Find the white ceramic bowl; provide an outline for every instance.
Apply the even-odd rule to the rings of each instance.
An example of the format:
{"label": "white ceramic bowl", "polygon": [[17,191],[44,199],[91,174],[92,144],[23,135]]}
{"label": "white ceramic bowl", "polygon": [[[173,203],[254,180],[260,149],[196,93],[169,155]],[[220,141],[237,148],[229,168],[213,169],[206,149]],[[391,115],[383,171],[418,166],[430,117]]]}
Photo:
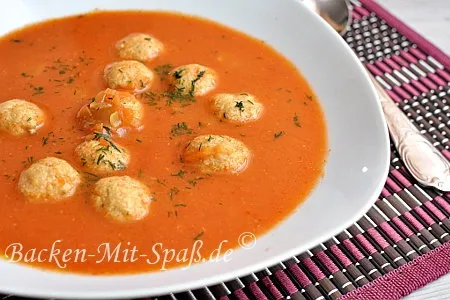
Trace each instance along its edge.
{"label": "white ceramic bowl", "polygon": [[97,298],[108,299],[145,296],[162,294],[209,285],[250,273],[288,258],[312,247],[345,229],[362,216],[370,207],[380,192],[388,172],[389,147],[387,129],[373,88],[367,75],[356,57],[342,39],[323,21],[306,8],[299,0],[222,0],[218,1],[204,0],[87,0],[70,1],[50,0],[43,1],[27,0],[15,0],[2,2],[3,15],[0,19],[0,35],[27,24],[46,19],[85,12],[96,8],[105,9],[156,9],[171,10],[205,17],[235,28],[266,41],[291,60],[312,85],[324,109],[328,129],[330,152],[324,177],[310,196],[290,218],[259,239],[251,250],[239,249],[233,252],[227,263],[211,263],[195,265],[188,268],[155,273],[129,276],[95,277],[47,272],[0,260],[0,292],[41,297],[88,299]]}

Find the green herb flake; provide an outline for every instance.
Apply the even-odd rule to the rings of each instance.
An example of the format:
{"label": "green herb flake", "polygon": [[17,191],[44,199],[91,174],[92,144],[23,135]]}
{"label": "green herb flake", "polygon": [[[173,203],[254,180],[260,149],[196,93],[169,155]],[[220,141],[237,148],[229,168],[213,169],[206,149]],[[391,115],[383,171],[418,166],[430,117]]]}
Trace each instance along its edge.
{"label": "green herb flake", "polygon": [[300,123],[298,115],[295,113],[293,119],[293,121],[295,125],[296,126],[301,128],[302,127]]}
{"label": "green herb flake", "polygon": [[274,139],[276,139],[284,135],[286,133],[283,131],[278,131],[280,132],[276,132],[274,135]]}
{"label": "green herb flake", "polygon": [[115,144],[115,143],[110,140],[111,134],[109,127],[103,126],[104,130],[105,128],[106,133],[94,132],[94,140],[98,140],[102,139],[108,142],[110,146],[120,153],[122,152]]}
{"label": "green herb flake", "polygon": [[181,73],[185,70],[184,69],[180,69],[178,70],[173,73],[173,77],[177,79],[183,78],[182,77]]}
{"label": "green herb flake", "polygon": [[156,180],[157,183],[162,185],[166,187],[168,186],[161,180],[159,179]]}
{"label": "green herb flake", "polygon": [[171,176],[183,178],[183,177],[186,172],[183,170],[179,170],[179,172],[174,174],[171,174]]}
{"label": "green herb flake", "polygon": [[160,65],[154,68],[155,71],[160,78],[162,80],[166,79],[166,78],[168,75],[172,66],[171,64],[162,64],[164,65]]}
{"label": "green herb flake", "polygon": [[105,158],[105,155],[104,154],[100,154],[98,157],[98,158],[96,162],[97,165],[99,165],[101,161]]}
{"label": "green herb flake", "polygon": [[91,182],[95,182],[99,180],[100,178],[101,177],[93,173],[87,172],[83,172],[84,176],[84,179],[85,177],[86,181]]}
{"label": "green herb flake", "polygon": [[182,203],[177,203],[179,204],[175,204],[174,207],[187,207],[187,205]]}
{"label": "green herb flake", "polygon": [[146,100],[146,104],[150,106],[154,106],[158,104],[159,97],[158,96],[156,93],[150,91],[146,91],[140,95],[140,97]]}
{"label": "green herb flake", "polygon": [[245,108],[244,107],[243,101],[236,101],[235,107],[239,109],[240,112],[244,112]]}
{"label": "green herb flake", "polygon": [[191,134],[192,132],[192,131],[185,122],[180,122],[182,123],[178,123],[172,126],[172,128],[170,132],[172,136],[178,136],[186,134]]}
{"label": "green herb flake", "polygon": [[169,198],[172,202],[174,196],[178,194],[179,193],[179,189],[175,187],[174,187],[170,189],[169,192]]}
{"label": "green herb flake", "polygon": [[44,87],[40,86],[36,87],[37,86],[30,85],[30,86],[33,91],[32,96],[34,96],[39,95],[44,93]]}
{"label": "green herb flake", "polygon": [[198,73],[196,78],[195,79],[191,81],[191,91],[190,89],[189,93],[192,97],[195,90],[195,85],[197,81],[201,79],[204,75],[206,71],[204,70],[203,70]]}
{"label": "green herb flake", "polygon": [[198,233],[193,239],[195,241],[201,238],[204,234],[203,230],[202,232]]}
{"label": "green herb flake", "polygon": [[165,97],[166,101],[166,105],[170,105],[175,102],[181,103],[185,106],[189,105],[191,103],[189,102],[194,102],[196,101],[194,97],[190,94],[185,94],[184,91],[184,87],[180,88],[176,87],[178,88],[172,89],[171,89],[162,93],[161,93],[160,97],[164,99]]}
{"label": "green herb flake", "polygon": [[144,142],[140,139],[136,139],[136,142],[140,143]]}

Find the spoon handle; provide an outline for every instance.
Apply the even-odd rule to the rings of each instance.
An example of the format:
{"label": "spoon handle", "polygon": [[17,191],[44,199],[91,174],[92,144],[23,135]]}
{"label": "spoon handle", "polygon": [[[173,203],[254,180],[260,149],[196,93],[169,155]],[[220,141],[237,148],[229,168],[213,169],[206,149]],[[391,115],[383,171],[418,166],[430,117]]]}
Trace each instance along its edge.
{"label": "spoon handle", "polygon": [[374,84],[382,106],[388,126],[392,140],[402,160],[411,174],[415,177],[418,182],[426,186],[432,186],[443,191],[450,191],[450,163],[419,131],[410,121],[394,102],[373,76],[368,72]]}

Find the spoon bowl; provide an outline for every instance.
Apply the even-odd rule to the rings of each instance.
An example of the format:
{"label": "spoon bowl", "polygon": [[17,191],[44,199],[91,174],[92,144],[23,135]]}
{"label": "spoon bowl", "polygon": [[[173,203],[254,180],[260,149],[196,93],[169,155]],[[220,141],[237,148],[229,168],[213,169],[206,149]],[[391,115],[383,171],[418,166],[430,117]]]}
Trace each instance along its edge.
{"label": "spoon bowl", "polygon": [[351,8],[350,3],[346,0],[305,0],[307,6],[318,14],[342,36],[348,31],[352,22]]}

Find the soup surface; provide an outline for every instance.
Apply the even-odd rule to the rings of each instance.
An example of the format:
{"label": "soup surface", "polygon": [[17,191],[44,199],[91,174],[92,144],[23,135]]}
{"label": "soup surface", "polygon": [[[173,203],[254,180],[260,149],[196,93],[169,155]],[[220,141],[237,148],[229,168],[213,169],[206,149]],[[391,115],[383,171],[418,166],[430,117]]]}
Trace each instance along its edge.
{"label": "soup surface", "polygon": [[[18,137],[0,131],[0,208],[0,250],[7,257],[47,268],[94,274],[154,271],[189,263],[181,258],[165,263],[156,254],[164,255],[163,249],[173,249],[178,253],[184,249],[192,251],[194,242],[201,241],[201,254],[205,258],[222,243],[221,252],[238,247],[240,234],[247,231],[259,237],[290,215],[312,190],[322,174],[327,151],[326,128],[320,104],[304,78],[292,64],[264,42],[209,21],[188,16],[158,12],[99,12],[53,20],[33,25],[11,33],[0,40],[0,103],[12,99],[23,99],[38,105],[46,115],[45,123],[36,133]],[[104,78],[104,67],[110,63],[123,60],[114,45],[128,34],[141,32],[155,36],[165,47],[154,59],[143,63],[155,74],[150,89],[135,96],[144,106],[142,127],[114,137],[114,142],[127,149],[130,158],[126,168],[118,168],[106,174],[88,170],[74,150],[91,132],[79,126],[77,116],[81,108],[108,87]],[[91,197],[95,183],[102,177],[126,175],[146,185],[153,196],[147,216],[135,222],[120,222],[107,217],[93,206]],[[57,157],[65,160],[79,173],[81,178],[74,195],[53,203],[33,203],[17,188],[20,175],[34,163],[46,157]],[[190,140],[200,135],[222,135],[231,137],[245,144],[251,152],[251,158],[241,172],[230,174],[205,174],[183,161],[182,154]],[[207,93],[186,99],[169,93],[167,79],[169,70],[185,64],[200,64],[213,70],[217,76],[216,87]],[[259,119],[244,123],[229,122],[214,114],[209,103],[212,97],[220,93],[252,93],[265,108]],[[113,259],[103,259],[108,242],[112,252],[119,245],[121,254]],[[134,249],[139,252],[133,261],[127,261],[127,254]]]}

